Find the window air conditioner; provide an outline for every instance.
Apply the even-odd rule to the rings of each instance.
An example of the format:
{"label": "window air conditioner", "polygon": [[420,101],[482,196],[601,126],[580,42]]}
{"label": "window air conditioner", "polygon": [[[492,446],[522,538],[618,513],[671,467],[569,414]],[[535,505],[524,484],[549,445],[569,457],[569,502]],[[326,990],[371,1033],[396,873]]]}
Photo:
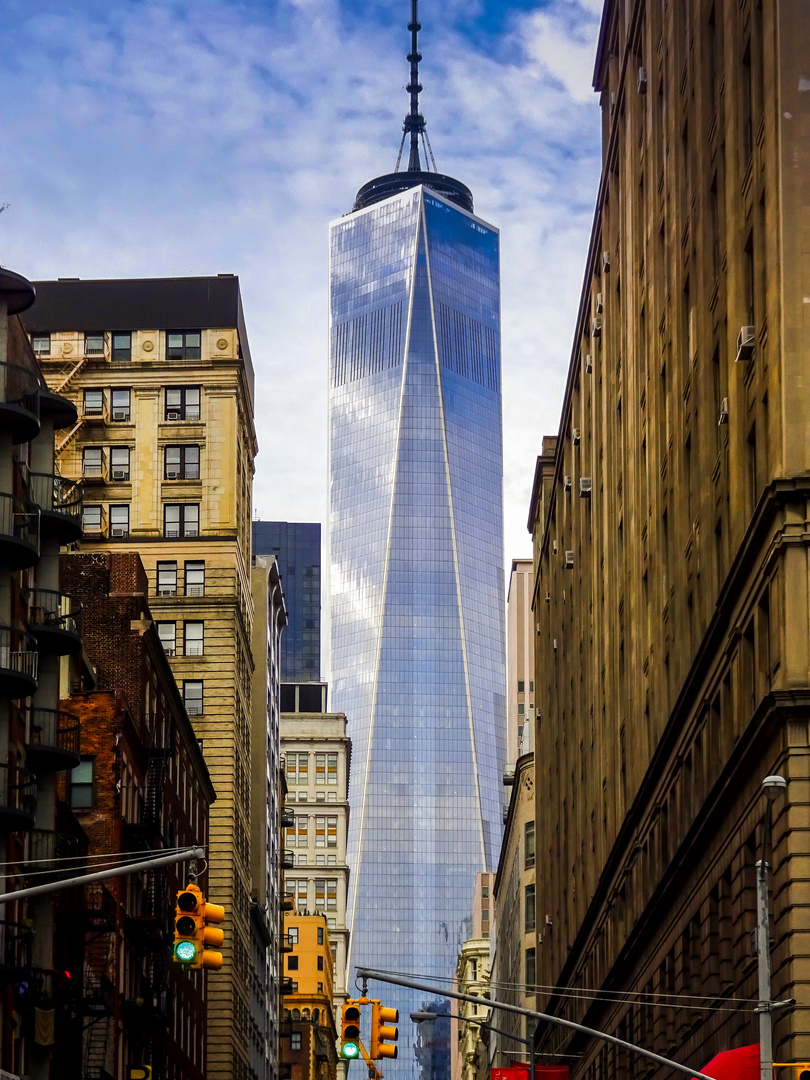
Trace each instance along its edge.
{"label": "window air conditioner", "polygon": [[113,409],[113,421],[127,421],[129,418],[129,414],[128,410],[124,409]]}
{"label": "window air conditioner", "polygon": [[124,537],[128,536],[128,528],[124,526],[113,526],[111,529],[111,533],[112,537]]}
{"label": "window air conditioner", "polygon": [[593,362],[591,354],[586,354],[585,361],[585,370],[586,374],[592,374],[593,368]]}
{"label": "window air conditioner", "polygon": [[592,477],[584,476],[580,478],[579,487],[580,496],[586,498],[590,497],[592,489]]}
{"label": "window air conditioner", "polygon": [[728,423],[729,417],[729,402],[728,397],[724,397],[721,402],[718,417],[718,426]]}
{"label": "window air conditioner", "polygon": [[736,363],[747,362],[753,359],[755,348],[755,328],[752,326],[741,326],[738,336],[737,345]]}
{"label": "window air conditioner", "polygon": [[167,422],[178,421],[180,420],[180,411],[173,411],[171,412],[167,412],[166,417]]}
{"label": "window air conditioner", "polygon": [[602,269],[603,273],[609,273],[610,269],[610,253],[608,250],[604,250],[602,254]]}
{"label": "window air conditioner", "polygon": [[557,554],[557,541],[555,540],[553,541],[552,542],[552,554]]}
{"label": "window air conditioner", "polygon": [[180,478],[180,470],[176,469],[166,468],[166,479],[176,479]]}
{"label": "window air conditioner", "polygon": [[637,83],[638,94],[645,95],[647,91],[647,68],[641,65],[638,70]]}
{"label": "window air conditioner", "polygon": [[594,311],[595,315],[601,315],[603,312],[603,293],[599,292],[595,294],[594,307]]}
{"label": "window air conditioner", "polygon": [[571,490],[572,484],[572,480],[570,475],[565,475],[563,478],[563,489],[567,492]]}
{"label": "window air conditioner", "polygon": [[581,429],[578,427],[573,427],[572,430],[572,443],[576,446],[580,444],[581,440]]}
{"label": "window air conditioner", "polygon": [[571,550],[565,552],[564,557],[564,568],[568,569],[572,569],[574,565],[574,552]]}
{"label": "window air conditioner", "polygon": [[112,479],[115,480],[126,481],[129,477],[129,471],[126,467],[112,468]]}
{"label": "window air conditioner", "polygon": [[158,588],[158,596],[169,597],[176,595],[176,586],[163,586]]}
{"label": "window air conditioner", "polygon": [[602,320],[599,318],[594,318],[592,321],[591,331],[593,338],[600,338],[602,334]]}

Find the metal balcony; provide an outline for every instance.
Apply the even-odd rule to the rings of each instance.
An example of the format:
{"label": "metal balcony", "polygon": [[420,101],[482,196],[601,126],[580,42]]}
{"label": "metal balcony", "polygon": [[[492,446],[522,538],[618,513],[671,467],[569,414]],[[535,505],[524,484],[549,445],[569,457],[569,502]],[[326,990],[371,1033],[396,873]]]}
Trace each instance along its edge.
{"label": "metal balcony", "polygon": [[295,853],[291,851],[282,851],[282,869],[293,869],[295,866]]}
{"label": "metal balcony", "polygon": [[29,472],[29,492],[31,499],[40,510],[43,536],[57,538],[64,545],[79,540],[82,534],[82,521],[83,493],[81,487],[68,478],[53,474]]}
{"label": "metal balcony", "polygon": [[35,875],[29,884],[38,884],[72,877],[80,875],[84,869],[84,861],[81,856],[79,841],[74,837],[51,830],[33,829],[29,834],[29,854],[25,864],[25,874]]}
{"label": "metal balcony", "polygon": [[74,768],[80,764],[80,722],[78,716],[69,712],[46,708],[30,708],[29,713],[29,739],[27,749],[27,763],[36,774],[50,773]]}
{"label": "metal balcony", "polygon": [[37,686],[38,657],[36,640],[31,634],[16,628],[0,625],[0,699],[6,700],[23,698],[35,693]]}
{"label": "metal balcony", "polygon": [[5,431],[9,431],[15,444],[27,442],[35,438],[40,430],[40,406],[39,395],[40,383],[34,371],[20,365],[0,361],[0,424]]}
{"label": "metal balcony", "polygon": [[78,421],[78,411],[76,405],[71,401],[55,391],[41,387],[39,391],[40,415],[51,420],[55,429],[71,427]]}
{"label": "metal balcony", "polygon": [[33,503],[7,493],[0,492],[0,564],[12,570],[29,568],[35,565],[39,559],[40,545],[40,514],[38,506]]}
{"label": "metal balcony", "polygon": [[292,828],[295,824],[295,811],[291,808],[284,807],[281,812],[281,827],[287,829]]}
{"label": "metal balcony", "polygon": [[26,973],[30,973],[32,966],[32,942],[33,932],[30,926],[3,920],[0,923],[0,981],[6,984],[16,982]]}
{"label": "metal balcony", "polygon": [[83,907],[86,923],[96,931],[101,932],[116,929],[116,922],[117,902],[106,886],[101,881],[84,885],[84,900]]}
{"label": "metal balcony", "polygon": [[33,773],[13,765],[0,764],[0,832],[27,831],[33,827],[36,809],[36,779]]}
{"label": "metal balcony", "polygon": [[37,641],[41,652],[58,656],[77,655],[81,650],[81,604],[75,598],[53,590],[33,589],[29,597],[29,629]]}

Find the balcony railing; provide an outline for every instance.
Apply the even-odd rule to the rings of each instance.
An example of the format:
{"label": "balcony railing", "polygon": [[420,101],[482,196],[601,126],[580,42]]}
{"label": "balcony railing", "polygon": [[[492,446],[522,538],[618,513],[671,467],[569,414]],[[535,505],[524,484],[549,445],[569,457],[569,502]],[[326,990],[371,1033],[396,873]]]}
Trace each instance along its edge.
{"label": "balcony railing", "polygon": [[38,656],[36,639],[30,634],[17,628],[0,625],[0,698],[11,699],[26,697],[35,692],[37,688]]}
{"label": "balcony railing", "polygon": [[33,773],[13,765],[0,764],[0,829],[7,831],[27,830],[33,827],[36,805],[36,779]]}
{"label": "balcony railing", "polygon": [[0,421],[6,431],[10,429],[14,443],[22,443],[35,438],[40,429],[39,392],[39,380],[32,369],[14,363],[0,362]]}
{"label": "balcony railing", "polygon": [[82,403],[82,416],[86,422],[109,422],[109,406],[108,399],[106,394],[101,394],[99,398],[85,399]]}
{"label": "balcony railing", "polygon": [[32,500],[40,509],[44,534],[58,538],[62,544],[72,542],[81,538],[83,493],[80,485],[66,477],[54,474],[29,472],[29,493]]}
{"label": "balcony railing", "polygon": [[7,493],[0,492],[0,558],[12,570],[24,569],[35,565],[39,558],[40,544],[40,511],[36,504]]}
{"label": "balcony railing", "polygon": [[108,479],[108,459],[105,452],[101,450],[98,456],[89,458],[85,455],[82,459],[81,475],[86,483],[94,483],[103,482]]}
{"label": "balcony railing", "polygon": [[3,920],[0,923],[0,964],[5,969],[15,969],[21,971],[32,968],[32,940],[33,932],[30,926]]}
{"label": "balcony railing", "polygon": [[30,708],[28,717],[29,722],[28,763],[35,772],[59,771],[76,767],[80,762],[80,738],[81,726],[78,716],[69,712],[46,708]]}
{"label": "balcony railing", "polygon": [[36,589],[31,591],[29,601],[29,627],[36,638],[42,651],[61,656],[77,654],[81,648],[81,604],[74,597],[51,590]]}

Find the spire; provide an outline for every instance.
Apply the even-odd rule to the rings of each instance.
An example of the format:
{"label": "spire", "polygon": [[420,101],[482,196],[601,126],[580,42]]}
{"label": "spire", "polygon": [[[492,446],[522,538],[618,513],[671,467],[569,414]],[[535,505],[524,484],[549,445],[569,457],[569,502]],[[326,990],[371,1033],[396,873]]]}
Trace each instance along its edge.
{"label": "spire", "polygon": [[419,81],[419,63],[422,57],[418,50],[418,35],[421,25],[418,21],[418,0],[411,0],[411,20],[407,27],[411,33],[411,49],[407,58],[410,64],[410,79],[406,89],[410,96],[410,109],[404,120],[402,138],[395,171],[399,171],[400,164],[406,136],[410,133],[410,145],[407,172],[420,172],[422,167],[420,159],[419,140],[421,135],[425,159],[425,167],[429,170],[428,155],[435,171],[436,167],[426,130],[426,123],[424,117],[419,111],[419,94],[423,88]]}

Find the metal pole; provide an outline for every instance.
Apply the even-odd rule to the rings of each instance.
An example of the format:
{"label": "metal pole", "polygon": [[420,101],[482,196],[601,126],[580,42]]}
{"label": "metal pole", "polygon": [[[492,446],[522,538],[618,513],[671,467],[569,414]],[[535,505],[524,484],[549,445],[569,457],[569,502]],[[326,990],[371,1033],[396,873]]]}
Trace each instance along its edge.
{"label": "metal pole", "polygon": [[[483,999],[491,1009],[511,1012],[574,1030],[623,1048],[686,1075],[694,1080],[714,1080],[708,1075],[614,1036],[563,1018],[488,999]],[[480,1004],[481,998],[403,978],[388,973],[357,966],[356,971],[359,977],[400,985],[423,992]]]}
{"label": "metal pole", "polygon": [[135,863],[89,874],[70,879],[64,879],[7,893],[0,894],[0,904],[14,900],[56,892],[76,886],[117,877],[127,876],[145,869],[181,862],[205,858],[205,850],[201,847],[195,847],[164,856],[141,860]]}
{"label": "metal pole", "polygon": [[757,936],[758,990],[759,998],[757,1009],[759,1016],[760,1056],[760,1080],[772,1080],[773,1070],[771,980],[770,963],[770,928],[769,923],[767,847],[771,828],[771,807],[768,801],[765,817],[761,858],[757,864]]}

